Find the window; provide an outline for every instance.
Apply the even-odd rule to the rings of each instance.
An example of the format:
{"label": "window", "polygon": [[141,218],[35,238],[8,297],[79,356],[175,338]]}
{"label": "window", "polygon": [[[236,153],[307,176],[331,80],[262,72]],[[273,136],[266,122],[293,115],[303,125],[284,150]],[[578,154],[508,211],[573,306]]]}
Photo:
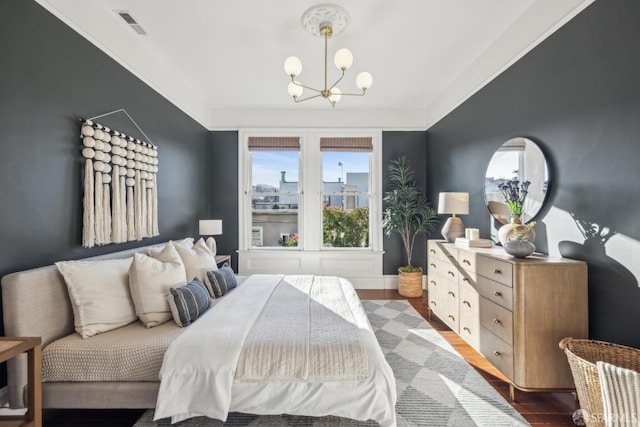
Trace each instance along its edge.
{"label": "window", "polygon": [[320,150],[322,154],[322,174],[323,248],[340,247],[357,247],[368,248],[370,244],[370,208],[370,169],[372,146],[372,137],[354,138],[320,138]]}
{"label": "window", "polygon": [[[382,251],[381,210],[381,131],[336,130],[338,131],[271,130],[244,130],[240,132],[240,187],[243,192],[240,202],[240,251],[254,251],[260,249],[306,251]],[[258,228],[262,230],[260,239],[255,235]]]}
{"label": "window", "polygon": [[299,182],[299,161],[300,143],[298,137],[248,137],[248,150],[250,154],[251,174],[251,187],[248,192],[251,206],[250,211],[252,230],[260,229],[260,240],[252,236],[251,247],[259,247],[296,246],[299,224],[300,187]]}

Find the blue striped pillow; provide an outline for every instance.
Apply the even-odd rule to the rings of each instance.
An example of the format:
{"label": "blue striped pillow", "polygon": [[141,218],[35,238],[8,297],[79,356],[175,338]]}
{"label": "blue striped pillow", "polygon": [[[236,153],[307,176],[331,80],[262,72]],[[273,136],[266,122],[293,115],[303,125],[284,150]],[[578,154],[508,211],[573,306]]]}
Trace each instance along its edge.
{"label": "blue striped pillow", "polygon": [[222,267],[217,270],[211,270],[206,273],[205,280],[205,284],[212,298],[218,298],[226,294],[227,292],[236,287],[237,283],[236,277],[234,271],[225,263]]}
{"label": "blue striped pillow", "polygon": [[187,284],[178,288],[170,288],[170,294],[168,298],[169,303],[174,320],[180,327],[186,327],[196,320],[209,309],[211,303],[208,291],[204,284],[197,279],[195,279]]}

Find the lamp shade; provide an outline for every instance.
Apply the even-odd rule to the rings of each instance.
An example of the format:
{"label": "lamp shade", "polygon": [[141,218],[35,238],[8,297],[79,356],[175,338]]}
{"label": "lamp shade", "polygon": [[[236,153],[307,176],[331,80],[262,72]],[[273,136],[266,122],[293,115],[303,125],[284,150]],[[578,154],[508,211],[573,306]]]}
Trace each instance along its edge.
{"label": "lamp shade", "polygon": [[300,74],[302,70],[302,64],[299,58],[294,56],[290,56],[285,60],[284,67],[285,72],[290,76],[296,76]]}
{"label": "lamp shade", "polygon": [[356,83],[357,87],[363,90],[365,90],[371,87],[373,79],[371,74],[367,72],[362,72],[360,73],[359,73],[356,79]]}
{"label": "lamp shade", "polygon": [[439,192],[438,214],[469,214],[469,194],[461,192]]}
{"label": "lamp shade", "polygon": [[302,95],[303,91],[303,87],[299,85],[299,82],[290,82],[288,86],[288,91],[289,95],[295,98],[295,97],[299,97]]}
{"label": "lamp shade", "polygon": [[353,56],[351,52],[346,48],[342,48],[335,53],[334,59],[334,63],[337,68],[341,70],[345,70],[351,67],[353,60]]}
{"label": "lamp shade", "polygon": [[341,90],[337,87],[335,87],[331,89],[331,95],[329,96],[329,100],[334,104],[341,100],[342,94]]}
{"label": "lamp shade", "polygon": [[205,236],[218,235],[222,235],[222,220],[199,220],[199,234]]}

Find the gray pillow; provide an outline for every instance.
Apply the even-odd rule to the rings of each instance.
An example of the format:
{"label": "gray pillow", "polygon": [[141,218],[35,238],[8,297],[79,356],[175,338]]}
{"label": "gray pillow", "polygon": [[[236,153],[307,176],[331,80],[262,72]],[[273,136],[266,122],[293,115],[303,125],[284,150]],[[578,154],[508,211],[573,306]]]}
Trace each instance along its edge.
{"label": "gray pillow", "polygon": [[229,291],[237,286],[237,280],[234,271],[225,263],[222,267],[217,270],[211,270],[206,273],[205,284],[212,298],[218,298],[223,296]]}
{"label": "gray pillow", "polygon": [[210,306],[210,299],[208,291],[204,284],[195,278],[192,282],[178,288],[170,288],[170,294],[168,297],[169,304],[175,322],[181,327],[185,327],[194,322],[208,310]]}

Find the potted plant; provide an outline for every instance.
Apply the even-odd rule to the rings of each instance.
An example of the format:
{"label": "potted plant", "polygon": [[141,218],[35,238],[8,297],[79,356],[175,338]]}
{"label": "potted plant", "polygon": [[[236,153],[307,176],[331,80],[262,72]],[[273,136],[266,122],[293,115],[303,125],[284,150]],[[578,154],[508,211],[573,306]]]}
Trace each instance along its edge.
{"label": "potted plant", "polygon": [[[511,220],[510,224],[503,225],[498,231],[498,239],[503,246],[514,234],[514,232],[525,227],[522,223],[523,219],[525,202],[528,192],[530,181],[526,180],[521,182],[517,179],[509,180],[498,186],[510,211]],[[527,227],[526,236],[532,243],[535,239],[535,233],[531,227]]]}
{"label": "potted plant", "polygon": [[400,234],[406,252],[407,262],[406,266],[399,267],[399,283],[398,290],[401,295],[409,297],[417,297],[422,295],[422,268],[412,266],[412,256],[415,239],[418,234],[431,232],[439,222],[435,211],[414,180],[415,173],[407,162],[407,158],[403,156],[396,160],[392,160],[388,166],[389,176],[389,189],[384,195],[383,228],[387,236],[394,232]]}

